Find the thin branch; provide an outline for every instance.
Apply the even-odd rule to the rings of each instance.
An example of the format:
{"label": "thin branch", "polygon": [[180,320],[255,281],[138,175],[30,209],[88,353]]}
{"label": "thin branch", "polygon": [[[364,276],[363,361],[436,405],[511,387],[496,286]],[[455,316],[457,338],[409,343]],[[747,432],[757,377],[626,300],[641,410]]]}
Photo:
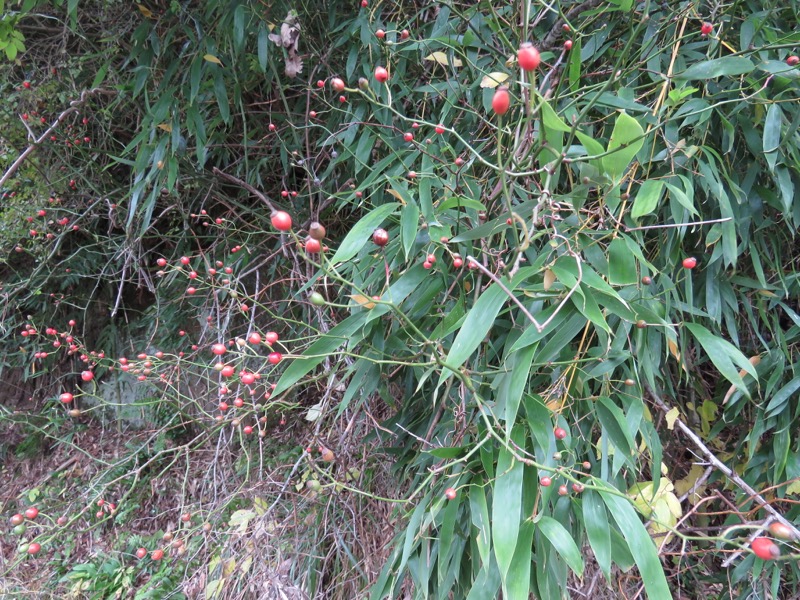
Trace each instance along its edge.
{"label": "thin branch", "polygon": [[[777,521],[789,528],[795,539],[800,538],[800,532],[794,524],[789,521],[758,492],[754,489],[735,472],[720,460],[708,447],[694,431],[679,418],[674,422],[678,427],[691,441],[708,461],[712,465],[742,490],[766,512]],[[667,413],[669,408],[663,400],[645,383],[644,387],[647,395],[659,409]],[[729,566],[741,552],[737,552],[728,557],[722,566]]]}
{"label": "thin branch", "polygon": [[277,212],[278,210],[271,202],[266,195],[245,181],[222,171],[219,168],[215,167],[211,170],[217,176],[246,190],[266,204],[271,212]]}
{"label": "thin branch", "polygon": [[100,94],[113,95],[117,92],[101,88],[95,88],[91,90],[84,90],[78,100],[74,100],[70,102],[70,107],[61,113],[48,129],[37,138],[23,151],[0,178],[0,189],[5,184],[27,158],[31,154],[35,151],[38,146],[48,138],[69,115],[75,112],[92,97]]}
{"label": "thin branch", "polygon": [[642,230],[682,227],[702,225],[727,222],[732,220],[731,216],[726,218],[722,218],[695,222],[683,223],[665,224],[646,226],[628,228],[630,227],[625,228],[626,232]]}

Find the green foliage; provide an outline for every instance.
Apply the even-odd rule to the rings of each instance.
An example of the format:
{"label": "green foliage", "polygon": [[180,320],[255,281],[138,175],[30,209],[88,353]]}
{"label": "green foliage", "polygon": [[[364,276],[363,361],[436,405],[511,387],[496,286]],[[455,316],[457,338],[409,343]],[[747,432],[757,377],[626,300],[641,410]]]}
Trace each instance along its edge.
{"label": "green foliage", "polygon": [[[248,2],[108,8],[109,28],[125,41],[121,50],[93,30],[77,2],[49,7],[92,52],[68,58],[68,81],[42,69],[33,89],[18,89],[20,70],[10,65],[2,72],[10,92],[2,161],[5,167],[82,91],[100,86],[113,94],[95,96],[28,159],[8,185],[0,219],[3,291],[9,313],[3,328],[4,368],[30,382],[47,372],[43,418],[12,421],[36,434],[13,448],[19,456],[73,441],[57,398],[68,389],[81,419],[101,415],[127,437],[126,453],[102,464],[73,510],[112,492],[126,506],[115,521],[127,526],[149,502],[140,487],[149,484],[171,499],[173,516],[196,502],[225,538],[205,547],[206,597],[235,597],[255,579],[304,581],[311,597],[333,588],[332,596],[471,598],[560,598],[596,566],[613,589],[661,599],[679,592],[691,570],[697,591],[727,581],[731,598],[797,588],[798,572],[787,560],[763,569],[747,553],[721,568],[717,559],[744,548],[767,516],[796,520],[800,453],[795,395],[800,385],[795,355],[800,329],[795,233],[798,227],[798,70],[786,60],[796,41],[796,3],[740,2],[719,7],[624,1],[533,6],[369,4],[361,9],[336,1],[279,11]],[[177,587],[177,574],[154,566],[145,592],[127,558],[107,557],[79,563],[62,579],[96,598],[137,590],[137,597],[155,597]],[[358,517],[389,505],[396,531],[388,546],[382,523],[370,534]],[[526,39],[537,43],[543,60],[536,72],[521,72],[514,53]],[[498,78],[510,87],[512,108],[500,118],[490,109]],[[312,220],[328,228],[320,254],[305,246]],[[277,233],[269,222],[274,208],[291,213],[293,231]],[[734,471],[697,469],[695,456],[710,452]],[[284,537],[256,557],[259,536],[272,535],[285,520]],[[682,436],[676,418],[698,433],[701,446]],[[121,422],[132,410],[140,415],[139,432]],[[81,384],[75,375],[89,366],[96,378]],[[386,246],[372,241],[378,227],[389,232]],[[35,112],[48,116],[41,124],[16,116]],[[780,542],[784,556],[798,551],[796,541]],[[388,82],[375,81],[376,66],[388,68]],[[210,354],[212,343],[227,343],[225,354]],[[12,23],[22,33],[31,14]],[[289,574],[280,566],[295,551]]]}

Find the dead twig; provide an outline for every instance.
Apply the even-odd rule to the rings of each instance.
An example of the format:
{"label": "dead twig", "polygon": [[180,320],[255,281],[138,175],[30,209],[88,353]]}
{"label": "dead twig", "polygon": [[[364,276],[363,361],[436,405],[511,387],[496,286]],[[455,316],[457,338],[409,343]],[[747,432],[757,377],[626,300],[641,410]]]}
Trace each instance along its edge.
{"label": "dead twig", "polygon": [[71,114],[78,111],[81,106],[87,102],[90,98],[100,94],[111,95],[115,94],[115,91],[101,88],[95,88],[90,90],[84,90],[81,94],[79,99],[70,102],[70,107],[63,111],[51,125],[23,151],[0,178],[0,189],[5,184],[27,158],[43,142],[48,139],[51,135],[66,118]]}
{"label": "dead twig", "polygon": [[[715,455],[695,432],[678,417],[674,423],[691,441],[712,466],[724,474],[728,479],[742,490],[766,512],[775,520],[788,527],[795,539],[800,538],[800,532],[794,524],[789,521],[760,494]],[[665,413],[669,412],[669,406],[645,383],[645,390],[647,395],[657,407]],[[721,564],[726,567],[742,554],[742,550],[733,553]]]}

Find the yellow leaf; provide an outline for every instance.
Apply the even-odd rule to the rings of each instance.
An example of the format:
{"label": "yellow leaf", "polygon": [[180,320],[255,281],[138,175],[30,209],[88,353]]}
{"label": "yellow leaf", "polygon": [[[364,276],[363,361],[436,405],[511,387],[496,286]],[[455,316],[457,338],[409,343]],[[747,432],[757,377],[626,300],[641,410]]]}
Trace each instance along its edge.
{"label": "yellow leaf", "polygon": [[[683,495],[689,492],[695,485],[698,480],[704,473],[704,468],[698,465],[693,465],[686,477],[675,482],[675,489],[678,495]],[[706,489],[706,485],[700,485],[687,499],[693,504],[697,503]]]}
{"label": "yellow leaf", "polygon": [[232,574],[236,567],[236,560],[233,558],[231,558],[223,561],[222,571],[223,577],[227,577]]}
{"label": "yellow leaf", "polygon": [[215,56],[211,54],[205,54],[203,58],[207,61],[210,62],[217,64],[222,65],[222,61],[218,58]]}
{"label": "yellow leaf", "polygon": [[400,193],[393,189],[387,189],[386,192],[393,196],[395,198],[404,206],[407,205],[405,201],[402,197]]}
{"label": "yellow leaf", "polygon": [[544,275],[544,291],[549,291],[556,279],[555,273],[550,269],[546,269]]}
{"label": "yellow leaf", "polygon": [[252,564],[253,560],[252,555],[247,555],[240,564],[239,568],[242,573],[247,574]]}
{"label": "yellow leaf", "polygon": [[790,495],[796,495],[800,494],[800,480],[797,480],[792,483],[786,488],[786,493]]}
{"label": "yellow leaf", "polygon": [[206,584],[205,595],[206,600],[211,600],[219,596],[223,589],[224,579],[217,579],[210,581]]}
{"label": "yellow leaf", "polygon": [[680,353],[677,344],[672,340],[668,338],[668,347],[670,352],[679,363],[680,361]]}
{"label": "yellow leaf", "polygon": [[452,60],[452,64],[445,53],[440,51],[436,51],[424,58],[424,60],[429,61],[433,61],[443,66],[461,67],[463,63],[461,60],[455,57]]}
{"label": "yellow leaf", "polygon": [[264,499],[260,497],[254,497],[254,507],[255,511],[258,516],[263,516],[267,511],[269,507],[269,503]]}
{"label": "yellow leaf", "polygon": [[[725,405],[736,390],[736,386],[732,385],[727,391],[723,400],[722,404]],[[755,367],[760,363],[761,359],[761,355],[756,355],[749,358],[749,362]],[[739,373],[739,376],[743,378],[747,373],[743,368]]]}
{"label": "yellow leaf", "polygon": [[158,128],[170,133],[172,132],[172,127],[170,124],[166,123],[162,123],[156,126],[158,127]]}
{"label": "yellow leaf", "polygon": [[495,88],[500,85],[504,83],[510,76],[506,73],[498,72],[493,72],[488,74],[483,77],[480,83],[480,88]]}
{"label": "yellow leaf", "polygon": [[464,286],[465,292],[469,293],[471,291],[472,287],[470,280],[466,280],[464,283]]}
{"label": "yellow leaf", "polygon": [[355,294],[350,296],[354,301],[357,305],[370,310],[375,307],[375,302],[371,299],[365,296],[359,294]]}
{"label": "yellow leaf", "polygon": [[774,298],[778,296],[773,292],[769,290],[763,289],[762,290],[758,290],[758,293],[765,296]]}
{"label": "yellow leaf", "polygon": [[669,410],[665,416],[667,422],[667,426],[669,430],[673,430],[676,421],[680,415],[680,411],[677,407],[673,407],[673,408]]}
{"label": "yellow leaf", "polygon": [[145,18],[150,19],[154,18],[154,14],[147,8],[141,4],[137,4],[137,6],[141,13]]}

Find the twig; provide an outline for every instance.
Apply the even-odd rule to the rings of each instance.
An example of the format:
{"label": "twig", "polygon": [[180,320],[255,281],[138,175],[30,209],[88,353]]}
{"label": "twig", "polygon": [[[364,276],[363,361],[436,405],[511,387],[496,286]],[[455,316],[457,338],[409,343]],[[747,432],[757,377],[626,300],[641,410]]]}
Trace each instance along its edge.
{"label": "twig", "polygon": [[551,27],[550,32],[541,43],[540,48],[546,50],[553,46],[561,35],[563,35],[562,28],[562,24],[581,13],[591,9],[601,4],[602,0],[587,0],[587,1],[572,7],[565,14],[565,18],[557,20]]}
{"label": "twig", "polygon": [[[678,417],[675,422],[678,427],[692,442],[700,451],[710,464],[723,473],[727,478],[741,489],[765,511],[777,521],[789,528],[795,538],[800,538],[800,531],[764,498],[735,472],[722,462],[706,445],[695,432]],[[648,396],[665,414],[669,409],[664,401],[645,383],[644,387]],[[729,556],[722,564],[723,568],[729,566],[742,552],[738,551]]]}
{"label": "twig", "polygon": [[[513,294],[509,288],[501,282],[499,278],[472,256],[467,256],[468,264],[474,264],[481,272],[485,274],[503,290],[506,294],[520,309],[537,330],[540,334],[546,328],[577,289],[582,280],[582,269],[580,257],[570,248],[568,252],[576,261],[578,274],[574,285],[560,302],[552,314],[541,325],[524,306]],[[553,237],[561,237],[569,245],[565,238],[559,235]]]}
{"label": "twig", "polygon": [[259,199],[267,205],[271,212],[277,212],[278,209],[273,205],[266,195],[245,181],[222,171],[215,166],[212,170],[213,173],[223,179],[229,182],[237,185],[243,188]]}
{"label": "twig", "polygon": [[722,218],[702,221],[685,223],[662,224],[628,228],[630,227],[625,227],[626,232],[642,230],[658,229],[667,228],[671,228],[702,225],[727,222],[732,220],[731,216],[730,217]]}
{"label": "twig", "polygon": [[112,95],[116,93],[112,90],[108,90],[100,88],[95,88],[91,90],[84,90],[78,100],[74,100],[70,102],[70,107],[61,113],[49,128],[31,143],[17,158],[0,178],[0,188],[5,184],[27,158],[42,142],[49,138],[53,131],[71,114],[75,112],[91,97],[101,94]]}

